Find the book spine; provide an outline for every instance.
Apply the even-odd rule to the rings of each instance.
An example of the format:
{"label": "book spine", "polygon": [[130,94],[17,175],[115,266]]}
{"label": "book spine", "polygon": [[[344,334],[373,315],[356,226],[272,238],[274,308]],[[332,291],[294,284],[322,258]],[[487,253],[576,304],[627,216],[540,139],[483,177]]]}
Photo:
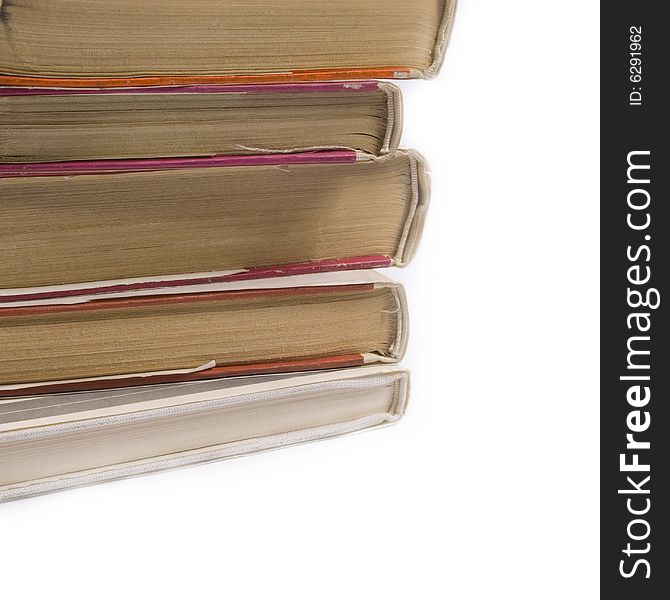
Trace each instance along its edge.
{"label": "book spine", "polygon": [[387,126],[381,149],[380,150],[380,155],[392,155],[397,151],[402,133],[403,123],[403,111],[401,90],[396,85],[389,83],[379,82],[378,87],[386,94],[387,104]]}
{"label": "book spine", "polygon": [[420,74],[412,73],[412,77],[417,77],[425,79],[430,79],[437,75],[443,63],[444,57],[450,40],[457,4],[457,0],[444,0],[444,8],[442,18],[438,30],[435,45],[433,51],[433,60],[430,66]]}
{"label": "book spine", "polygon": [[423,231],[425,220],[430,198],[430,180],[426,161],[420,153],[414,150],[405,150],[410,162],[411,200],[408,217],[393,261],[394,266],[404,266],[413,258]]}

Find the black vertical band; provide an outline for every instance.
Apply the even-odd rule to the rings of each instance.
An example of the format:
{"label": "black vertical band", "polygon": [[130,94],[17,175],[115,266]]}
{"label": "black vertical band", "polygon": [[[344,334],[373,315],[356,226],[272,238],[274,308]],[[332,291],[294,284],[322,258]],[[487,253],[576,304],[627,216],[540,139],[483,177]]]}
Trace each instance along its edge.
{"label": "black vertical band", "polygon": [[670,474],[670,435],[668,379],[670,359],[666,304],[670,302],[667,282],[670,275],[670,223],[668,217],[670,165],[668,147],[669,96],[663,92],[669,82],[670,36],[663,16],[664,4],[647,0],[636,2],[618,0],[601,4],[601,400],[601,578],[603,598],[628,598],[639,600],[670,597],[670,557],[667,513],[670,509],[667,484]]}

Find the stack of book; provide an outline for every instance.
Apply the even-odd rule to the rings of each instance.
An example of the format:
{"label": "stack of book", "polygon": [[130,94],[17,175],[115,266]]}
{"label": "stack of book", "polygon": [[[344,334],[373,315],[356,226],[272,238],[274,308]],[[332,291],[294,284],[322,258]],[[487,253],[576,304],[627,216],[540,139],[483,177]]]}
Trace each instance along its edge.
{"label": "stack of book", "polygon": [[255,452],[376,427],[399,420],[407,402],[408,373],[397,365],[407,345],[408,317],[403,287],[370,269],[405,265],[415,252],[425,218],[430,188],[425,162],[416,151],[398,149],[402,126],[401,94],[395,85],[370,79],[431,77],[440,67],[453,16],[454,0],[316,2],[307,0],[183,1],[0,0],[0,500]]}

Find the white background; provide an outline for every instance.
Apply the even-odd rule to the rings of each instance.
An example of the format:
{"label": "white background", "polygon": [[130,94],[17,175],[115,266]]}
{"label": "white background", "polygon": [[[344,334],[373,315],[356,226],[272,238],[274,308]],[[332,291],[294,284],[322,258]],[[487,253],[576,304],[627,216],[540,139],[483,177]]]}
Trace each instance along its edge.
{"label": "white background", "polygon": [[0,507],[0,597],[5,598],[146,598],[321,599],[538,599],[595,598],[598,590],[598,261],[598,9],[596,1],[461,0],[447,60],[437,81],[403,83],[406,109],[404,145],[419,148],[431,162],[434,192],[423,243],[413,265],[392,275],[407,284],[412,316],[412,338],[406,363],[414,373],[409,415],[400,425],[375,432],[256,456],[6,504]]}

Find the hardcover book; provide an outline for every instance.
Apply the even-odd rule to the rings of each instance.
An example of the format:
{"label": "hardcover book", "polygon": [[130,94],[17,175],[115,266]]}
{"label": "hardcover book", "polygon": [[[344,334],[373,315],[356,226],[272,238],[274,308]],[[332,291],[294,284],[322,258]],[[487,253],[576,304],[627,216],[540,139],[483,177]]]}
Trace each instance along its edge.
{"label": "hardcover book", "polygon": [[154,383],[190,381],[240,375],[322,369],[399,361],[406,348],[408,321],[403,287],[372,270],[292,276],[171,288],[115,291],[104,294],[70,296],[54,300],[27,300],[0,308],[0,397],[133,386]]}
{"label": "hardcover book", "polygon": [[235,155],[331,149],[349,149],[376,156],[393,153],[397,148],[402,126],[401,91],[393,84],[370,81],[354,82],[250,85],[199,85],[175,87],[122,88],[116,89],[0,88],[0,163],[49,162],[83,160]]}
{"label": "hardcover book", "polygon": [[0,502],[47,492],[258,452],[374,428],[394,422],[401,418],[407,401],[408,372],[391,365],[276,376],[258,376],[139,387],[121,390],[49,395],[38,394],[28,397],[0,400]]}
{"label": "hardcover book", "polygon": [[193,158],[0,164],[0,237],[4,249],[0,269],[0,306],[16,301],[139,289],[154,289],[322,271],[404,265],[412,258],[422,230],[429,193],[429,184],[423,159],[415,151],[400,151],[382,159],[350,150],[287,154]]}
{"label": "hardcover book", "polygon": [[204,0],[184,4],[183,0],[49,0],[0,0],[0,84],[57,87],[115,87],[217,83],[244,83],[350,79],[430,77],[437,72],[442,60],[455,7],[455,0],[340,0],[331,3],[308,0]]}

